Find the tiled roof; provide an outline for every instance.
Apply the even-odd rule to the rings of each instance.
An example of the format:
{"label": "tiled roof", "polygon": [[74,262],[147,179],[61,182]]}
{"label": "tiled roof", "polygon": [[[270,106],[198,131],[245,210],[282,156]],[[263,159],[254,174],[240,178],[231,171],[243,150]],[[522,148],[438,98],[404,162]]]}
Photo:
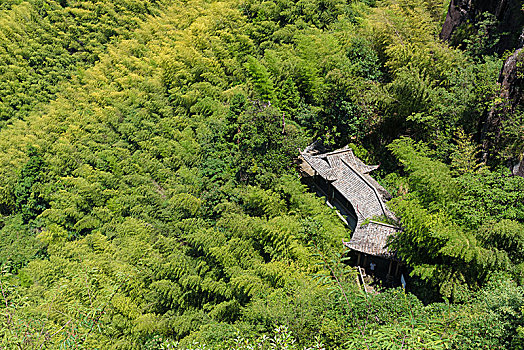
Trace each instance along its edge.
{"label": "tiled roof", "polygon": [[[367,220],[382,216],[395,219],[394,214],[389,211],[384,203],[392,196],[368,174],[379,166],[369,166],[356,157],[351,149],[347,147],[328,153],[318,153],[319,145],[312,144],[300,154],[306,163],[319,175],[330,182],[353,206],[357,215],[358,223],[350,241],[344,244],[350,248],[365,253],[377,256],[392,257],[393,255],[387,248],[386,243],[389,236],[400,230],[396,227]],[[368,221],[365,226],[360,223]]]}
{"label": "tiled roof", "polygon": [[343,242],[346,247],[357,251],[375,256],[391,259],[395,259],[395,255],[393,251],[389,249],[387,244],[389,237],[401,230],[397,227],[373,221],[371,221],[366,224],[357,226],[349,242]]}

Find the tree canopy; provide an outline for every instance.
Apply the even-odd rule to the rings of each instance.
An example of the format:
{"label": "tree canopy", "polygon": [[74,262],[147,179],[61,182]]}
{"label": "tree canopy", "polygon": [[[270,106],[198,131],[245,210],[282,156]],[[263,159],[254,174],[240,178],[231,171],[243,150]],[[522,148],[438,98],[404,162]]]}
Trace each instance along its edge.
{"label": "tree canopy", "polygon": [[[496,146],[503,156],[487,166],[478,155],[481,141],[475,136],[483,116],[499,91],[496,79],[503,60],[482,48],[460,50],[437,39],[446,5],[428,0],[341,1],[177,0],[59,1],[11,0],[0,3],[0,323],[0,347],[8,349],[88,349],[315,348],[366,349],[405,348],[436,349],[519,348],[523,347],[524,218],[524,179],[510,176],[503,165],[520,150],[518,113],[503,128],[506,143]],[[302,184],[294,163],[299,150],[318,138],[332,148],[350,143],[371,162],[380,162],[379,180],[395,197],[390,206],[404,227],[392,243],[418,284],[411,292],[393,288],[372,296],[362,292],[340,242],[352,235],[336,214]]]}

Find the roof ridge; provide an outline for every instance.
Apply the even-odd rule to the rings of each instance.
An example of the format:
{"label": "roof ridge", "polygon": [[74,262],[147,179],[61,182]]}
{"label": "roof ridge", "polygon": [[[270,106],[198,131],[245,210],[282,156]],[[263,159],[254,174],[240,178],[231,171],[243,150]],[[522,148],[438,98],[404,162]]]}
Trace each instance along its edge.
{"label": "roof ridge", "polygon": [[369,223],[372,223],[384,226],[393,228],[398,229],[399,229],[400,231],[401,227],[394,225],[389,224],[374,220],[369,220]]}
{"label": "roof ridge", "polygon": [[377,199],[378,200],[384,215],[387,216],[387,213],[383,202],[379,194],[377,189],[358,171],[353,168],[350,164],[343,159],[341,157],[341,161],[344,163],[355,173],[371,188]]}

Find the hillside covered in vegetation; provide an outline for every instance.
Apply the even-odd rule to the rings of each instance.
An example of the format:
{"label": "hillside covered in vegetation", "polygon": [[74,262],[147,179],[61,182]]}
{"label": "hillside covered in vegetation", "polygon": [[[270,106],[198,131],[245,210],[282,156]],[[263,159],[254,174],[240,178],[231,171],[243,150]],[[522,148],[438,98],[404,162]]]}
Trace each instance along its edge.
{"label": "hillside covered in vegetation", "polygon": [[[0,349],[451,349],[524,349],[524,179],[511,173],[521,165],[524,148],[523,63],[516,37],[506,41],[502,17],[488,11],[476,12],[451,30],[446,18],[450,2],[434,0],[114,0],[3,0],[0,11]],[[333,211],[302,184],[294,163],[300,149],[317,139],[334,149],[348,144],[365,162],[379,164],[378,180],[395,197],[389,203],[403,229],[390,244],[405,263],[414,279],[408,290],[386,289],[377,294],[364,294],[358,286],[355,270],[345,263],[342,241],[352,234]],[[440,36],[445,22],[450,33],[445,42]]]}

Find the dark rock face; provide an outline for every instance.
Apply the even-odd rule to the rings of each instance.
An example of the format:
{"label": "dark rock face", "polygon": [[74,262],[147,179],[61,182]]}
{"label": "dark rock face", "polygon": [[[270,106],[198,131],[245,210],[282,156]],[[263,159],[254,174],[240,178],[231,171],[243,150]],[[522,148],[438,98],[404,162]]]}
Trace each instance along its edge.
{"label": "dark rock face", "polygon": [[512,172],[513,175],[518,176],[524,177],[524,153],[521,157],[521,160],[513,167]]}
{"label": "dark rock face", "polygon": [[522,77],[519,73],[519,69],[518,65],[524,63],[524,49],[519,48],[505,61],[499,77],[499,82],[502,87],[502,92],[501,97],[508,103],[511,110],[514,110],[518,104],[522,103],[523,91],[522,91],[524,82]]}
{"label": "dark rock face", "polygon": [[[499,78],[499,82],[502,86],[502,90],[501,97],[508,103],[509,113],[513,113],[519,105],[522,106],[524,97],[524,79],[522,75],[522,68],[518,66],[524,64],[524,48],[520,48],[505,61],[504,65]],[[511,170],[514,175],[524,177],[524,149],[519,159],[516,159]],[[500,125],[501,121],[500,120],[495,125]]]}
{"label": "dark rock face", "polygon": [[[505,119],[513,113],[517,112],[517,108],[523,105],[524,99],[524,79],[523,75],[524,55],[524,48],[518,49],[505,61],[499,77],[499,84],[501,85],[500,102],[491,109],[488,113],[483,126],[482,139],[485,152],[485,159],[489,158],[488,150],[493,150],[500,140],[500,130]],[[522,154],[519,159],[515,159],[511,162],[510,167],[513,174],[524,177],[524,154]]]}
{"label": "dark rock face", "polygon": [[[524,25],[524,14],[522,10],[523,1],[519,0],[452,0],[450,4],[445,22],[440,37],[446,41],[452,41],[455,35],[461,27],[469,25],[474,25],[482,20],[482,14],[486,12],[490,13],[496,17],[498,23],[494,31],[500,36],[500,40],[493,50],[498,53],[502,53],[506,50],[516,48],[522,38],[519,35]],[[459,45],[459,42],[454,43]]]}
{"label": "dark rock face", "polygon": [[[502,147],[499,143],[504,143],[501,130],[505,121],[514,113],[518,113],[518,109],[522,109],[524,98],[524,80],[523,76],[524,56],[524,15],[523,6],[524,0],[451,0],[446,19],[441,32],[441,39],[449,42],[453,45],[461,45],[468,36],[489,35],[499,39],[493,46],[489,46],[485,53],[496,53],[501,54],[508,50],[515,51],[504,63],[499,78],[499,83],[501,87],[500,102],[485,114],[483,119],[481,137],[485,160],[496,157],[495,152]],[[509,161],[509,167],[514,175],[524,176],[524,149],[519,157]],[[497,20],[489,28],[488,33],[481,33],[477,31],[485,17],[486,12],[492,15]]]}
{"label": "dark rock face", "polygon": [[[451,0],[446,19],[440,35],[441,39],[449,42],[453,45],[470,44],[472,38],[478,40],[494,38],[499,40],[491,40],[492,44],[484,47],[479,54],[503,53],[508,50],[515,51],[504,63],[499,78],[499,83],[501,87],[500,102],[484,114],[482,122],[481,140],[484,151],[484,159],[488,161],[496,157],[494,153],[503,148],[504,141],[501,135],[504,122],[515,113],[521,113],[524,99],[524,21],[523,0]],[[524,177],[524,149],[519,158],[510,160],[508,164],[513,174]],[[484,22],[487,18],[484,13],[490,13],[497,21]],[[485,29],[480,30],[483,24]]]}

